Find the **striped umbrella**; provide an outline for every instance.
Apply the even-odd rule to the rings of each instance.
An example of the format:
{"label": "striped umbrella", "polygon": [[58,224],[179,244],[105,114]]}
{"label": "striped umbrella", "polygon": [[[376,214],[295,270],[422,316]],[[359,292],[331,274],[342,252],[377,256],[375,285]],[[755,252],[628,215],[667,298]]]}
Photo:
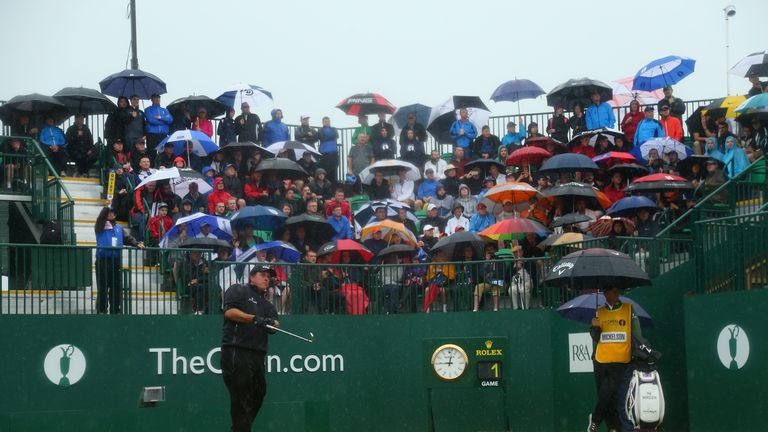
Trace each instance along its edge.
{"label": "striped umbrella", "polygon": [[747,99],[738,106],[734,111],[738,113],[745,113],[758,111],[761,112],[768,112],[768,93],[762,93]]}
{"label": "striped umbrella", "polygon": [[192,148],[191,152],[196,155],[202,157],[206,156],[219,150],[219,146],[209,137],[203,132],[186,129],[177,131],[164,139],[156,146],[157,153],[161,153],[166,143],[172,143],[174,146],[174,154],[180,155],[188,151],[186,146],[188,142],[192,142]]}
{"label": "striped umbrella", "polygon": [[515,218],[506,219],[500,222],[495,223],[479,233],[479,235],[491,240],[508,240],[519,239],[525,236],[526,233],[534,233],[544,235],[548,234],[549,230],[539,222],[532,219],[515,217]]}
{"label": "striped umbrella", "polygon": [[248,84],[239,83],[230,87],[215,99],[229,107],[239,109],[243,103],[248,103],[251,108],[263,105],[273,105],[273,96],[271,92],[261,87]]}
{"label": "striped umbrella", "polygon": [[733,118],[737,117],[737,112],[735,111],[740,105],[746,101],[746,97],[742,95],[735,96],[730,96],[716,99],[706,107],[706,111],[702,111],[702,114],[707,114],[711,117],[717,118],[724,115],[727,118]]}
{"label": "striped umbrella", "polygon": [[639,70],[635,76],[633,84],[633,90],[651,91],[675,84],[694,72],[696,60],[690,58],[678,56],[668,56],[652,61]]}
{"label": "striped umbrella", "polygon": [[378,230],[381,230],[383,238],[389,243],[394,234],[398,234],[403,240],[405,242],[415,247],[417,244],[417,240],[413,233],[404,226],[404,224],[387,219],[383,221],[371,223],[363,227],[359,241],[363,241],[373,237],[373,233]]}
{"label": "striped umbrella", "polygon": [[753,53],[744,58],[731,68],[730,73],[738,76],[747,77],[754,73],[761,77],[768,77],[768,51],[759,52]]}
{"label": "striped umbrella", "polygon": [[361,93],[350,96],[344,99],[335,106],[348,115],[356,116],[383,113],[393,114],[396,109],[388,100],[379,94],[375,93]]}
{"label": "striped umbrella", "polygon": [[652,105],[657,104],[660,100],[664,98],[663,91],[658,89],[651,92],[632,90],[634,77],[627,77],[610,82],[613,89],[613,99],[608,101],[611,106],[616,107],[628,106],[633,100],[637,100],[642,105]]}

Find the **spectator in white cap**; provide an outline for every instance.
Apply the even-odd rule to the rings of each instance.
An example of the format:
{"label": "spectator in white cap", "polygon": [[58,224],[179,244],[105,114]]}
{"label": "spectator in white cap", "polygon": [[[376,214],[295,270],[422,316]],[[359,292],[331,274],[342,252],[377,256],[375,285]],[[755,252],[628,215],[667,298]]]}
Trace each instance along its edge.
{"label": "spectator in white cap", "polygon": [[423,227],[423,234],[419,237],[418,242],[419,247],[423,249],[428,255],[432,248],[438,239],[434,234],[435,227],[429,224],[425,224]]}
{"label": "spectator in white cap", "polygon": [[426,226],[426,225],[430,225],[437,229],[440,231],[434,234],[438,235],[445,231],[446,221],[442,218],[438,216],[438,207],[434,204],[428,204],[426,209],[427,211],[427,216],[422,219],[421,223]]}

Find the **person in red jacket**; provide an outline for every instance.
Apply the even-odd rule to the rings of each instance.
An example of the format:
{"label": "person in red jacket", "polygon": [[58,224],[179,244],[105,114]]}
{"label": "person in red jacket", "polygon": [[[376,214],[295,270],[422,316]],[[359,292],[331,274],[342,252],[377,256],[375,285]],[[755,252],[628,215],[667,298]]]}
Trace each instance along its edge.
{"label": "person in red jacket", "polygon": [[582,136],[579,142],[574,145],[570,148],[570,152],[575,153],[582,154],[591,158],[596,156],[595,150],[589,143],[590,138],[587,136]]}
{"label": "person in red jacket", "polygon": [[218,177],[214,179],[214,190],[209,194],[208,199],[209,214],[215,214],[216,204],[220,202],[226,204],[228,199],[232,197],[229,193],[224,190],[224,185],[222,177]]}
{"label": "person in red jacket", "polygon": [[173,224],[173,219],[168,216],[168,205],[162,202],[158,207],[157,215],[150,218],[149,223],[150,242],[153,246],[157,246],[166,232],[172,228]]}
{"label": "person in red jacket", "polygon": [[202,132],[208,136],[208,137],[212,137],[213,133],[213,125],[211,121],[207,116],[207,110],[204,108],[199,108],[197,117],[192,125],[192,129]]}
{"label": "person in red jacket", "polygon": [[638,125],[644,118],[644,113],[640,111],[640,103],[636,100],[632,100],[629,105],[630,109],[625,115],[620,126],[626,137],[627,141],[631,144],[633,141],[636,129]]}
{"label": "person in red jacket", "polygon": [[682,143],[683,133],[681,121],[676,117],[670,115],[670,105],[663,105],[660,109],[660,117],[659,122],[664,130],[665,136],[672,138]]}
{"label": "person in red jacket", "polygon": [[613,203],[617,202],[625,196],[624,190],[625,186],[622,174],[617,171],[612,174],[611,180],[611,184],[604,188],[604,193],[611,201]]}
{"label": "person in red jacket", "polygon": [[270,196],[269,189],[266,184],[262,180],[262,172],[253,171],[247,179],[244,186],[244,194],[247,205],[264,205],[268,204],[271,198]]}
{"label": "person in red jacket", "polygon": [[351,207],[348,201],[345,200],[345,194],[342,188],[337,188],[334,195],[334,198],[326,202],[325,207],[325,218],[330,217],[332,213],[334,208],[340,206],[342,210],[342,216],[345,216],[352,224],[352,214]]}

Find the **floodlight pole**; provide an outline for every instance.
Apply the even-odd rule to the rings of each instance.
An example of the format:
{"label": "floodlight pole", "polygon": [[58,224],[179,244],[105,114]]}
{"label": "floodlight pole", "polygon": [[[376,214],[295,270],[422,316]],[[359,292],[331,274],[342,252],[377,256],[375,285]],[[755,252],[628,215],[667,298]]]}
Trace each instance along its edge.
{"label": "floodlight pole", "polygon": [[728,7],[723,9],[725,13],[724,15],[725,19],[725,35],[726,67],[726,82],[727,96],[730,96],[730,75],[729,71],[730,63],[730,53],[729,20],[731,14]]}
{"label": "floodlight pole", "polygon": [[130,9],[131,31],[131,69],[138,69],[137,48],[137,42],[136,19],[136,4],[135,0],[130,0]]}

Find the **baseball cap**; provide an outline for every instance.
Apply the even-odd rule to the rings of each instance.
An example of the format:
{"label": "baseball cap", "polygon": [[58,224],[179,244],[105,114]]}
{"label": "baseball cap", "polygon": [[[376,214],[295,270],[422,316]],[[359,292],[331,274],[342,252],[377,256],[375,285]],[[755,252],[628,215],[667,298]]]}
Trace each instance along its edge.
{"label": "baseball cap", "polygon": [[484,182],[493,181],[495,182],[497,180],[492,176],[487,176],[484,178]]}
{"label": "baseball cap", "polygon": [[272,267],[265,265],[261,264],[263,265],[257,265],[251,269],[250,273],[248,274],[253,275],[260,272],[267,272],[273,277],[277,276],[275,271]]}
{"label": "baseball cap", "polygon": [[509,121],[507,124],[507,127],[515,127],[516,125],[517,124],[513,121]]}
{"label": "baseball cap", "polygon": [[666,104],[659,107],[660,110],[665,110],[670,109],[670,106]]}
{"label": "baseball cap", "polygon": [[653,106],[649,106],[651,105],[647,106],[646,106],[644,110],[646,112],[653,112],[654,110]]}
{"label": "baseball cap", "polygon": [[300,118],[300,120],[303,120],[311,118],[307,115],[301,115]]}
{"label": "baseball cap", "polygon": [[150,99],[159,98],[160,98],[160,95],[157,93],[153,93],[150,97]]}
{"label": "baseball cap", "polygon": [[168,204],[163,202],[158,205],[158,210],[164,208],[168,209],[167,208],[169,207]]}
{"label": "baseball cap", "polygon": [[432,210],[437,209],[437,206],[435,204],[429,203],[427,207],[427,211],[431,211]]}
{"label": "baseball cap", "polygon": [[429,224],[426,224],[423,228],[423,230],[424,232],[433,230],[435,227]]}
{"label": "baseball cap", "polygon": [[457,168],[452,164],[447,164],[445,170],[444,168],[444,172],[447,171],[452,170],[456,170]]}
{"label": "baseball cap", "polygon": [[482,202],[479,202],[476,206],[477,210],[478,209],[482,207],[483,208],[487,208],[486,204]]}

